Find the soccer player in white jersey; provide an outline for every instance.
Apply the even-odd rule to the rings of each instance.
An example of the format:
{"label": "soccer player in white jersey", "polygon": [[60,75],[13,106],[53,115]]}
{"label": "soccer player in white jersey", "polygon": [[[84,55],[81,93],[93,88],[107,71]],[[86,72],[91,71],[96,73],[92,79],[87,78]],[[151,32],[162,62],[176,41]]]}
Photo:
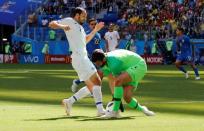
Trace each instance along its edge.
{"label": "soccer player in white jersey", "polygon": [[118,48],[120,37],[118,32],[116,31],[114,31],[114,24],[111,23],[108,28],[108,32],[106,32],[104,37],[106,42],[106,52],[114,51],[114,50]]}
{"label": "soccer player in white jersey", "polygon": [[101,80],[99,76],[95,67],[88,57],[86,47],[86,43],[87,43],[94,37],[96,33],[104,27],[104,23],[102,22],[98,23],[95,27],[90,34],[86,35],[84,29],[81,25],[86,21],[87,15],[86,10],[82,8],[78,7],[72,10],[71,17],[69,17],[56,21],[51,21],[48,26],[54,29],[62,29],[65,31],[69,44],[70,48],[72,51],[72,56],[71,54],[72,61],[72,65],[75,70],[77,73],[81,81],[85,81],[86,86],[82,88],[72,96],[71,97],[67,99],[63,99],[62,102],[64,104],[67,115],[70,115],[72,104],[80,99],[81,99],[92,93],[94,98],[97,109],[98,110],[97,115],[98,116],[104,115],[105,113],[103,106],[102,99],[101,84]]}

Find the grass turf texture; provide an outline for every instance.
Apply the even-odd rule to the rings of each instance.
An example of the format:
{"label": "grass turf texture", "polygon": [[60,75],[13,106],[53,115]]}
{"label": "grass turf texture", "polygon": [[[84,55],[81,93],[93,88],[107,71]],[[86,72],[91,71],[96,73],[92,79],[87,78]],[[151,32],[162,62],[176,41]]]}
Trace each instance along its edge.
{"label": "grass turf texture", "polygon": [[[125,104],[125,113],[122,113],[122,119],[102,120],[95,117],[96,113],[96,109],[92,98],[86,98],[76,103],[73,108],[72,113],[73,117],[66,117],[64,109],[61,105],[61,100],[72,95],[70,88],[73,79],[78,77],[70,65],[16,65],[0,64],[0,131],[63,131],[96,131],[100,130],[115,131],[115,130],[122,131],[204,131],[204,71],[204,67],[200,67],[201,80],[197,81],[194,80],[194,74],[191,69],[187,68],[190,72],[190,79],[186,80],[183,74],[176,70],[174,66],[149,66],[148,73],[139,85],[139,89],[135,92],[135,96],[140,103],[145,105],[157,113],[155,117],[146,117],[143,113],[130,109]],[[103,81],[103,99],[105,104],[111,100],[111,97],[106,78]]]}

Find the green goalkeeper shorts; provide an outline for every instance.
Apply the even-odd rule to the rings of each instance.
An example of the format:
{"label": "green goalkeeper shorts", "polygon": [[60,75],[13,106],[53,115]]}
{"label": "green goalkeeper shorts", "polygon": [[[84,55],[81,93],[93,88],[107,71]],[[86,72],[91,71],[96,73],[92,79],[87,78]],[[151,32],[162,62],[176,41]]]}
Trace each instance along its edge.
{"label": "green goalkeeper shorts", "polygon": [[126,71],[130,76],[132,80],[131,82],[125,84],[125,86],[131,86],[135,87],[134,90],[134,92],[137,88],[139,81],[143,78],[147,71],[147,66],[145,61],[143,60],[141,60],[138,64],[127,69]]}

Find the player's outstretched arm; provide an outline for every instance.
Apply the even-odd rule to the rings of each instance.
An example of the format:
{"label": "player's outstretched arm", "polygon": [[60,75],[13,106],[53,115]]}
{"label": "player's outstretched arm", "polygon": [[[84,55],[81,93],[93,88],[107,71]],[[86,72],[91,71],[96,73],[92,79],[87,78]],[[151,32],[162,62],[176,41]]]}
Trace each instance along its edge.
{"label": "player's outstretched arm", "polygon": [[49,23],[49,27],[53,29],[61,29],[65,31],[67,31],[71,28],[67,25],[60,24],[56,21],[52,21]]}
{"label": "player's outstretched arm", "polygon": [[94,37],[97,32],[101,30],[104,26],[104,22],[100,22],[97,24],[96,25],[92,32],[86,36],[86,43],[90,42],[93,37]]}

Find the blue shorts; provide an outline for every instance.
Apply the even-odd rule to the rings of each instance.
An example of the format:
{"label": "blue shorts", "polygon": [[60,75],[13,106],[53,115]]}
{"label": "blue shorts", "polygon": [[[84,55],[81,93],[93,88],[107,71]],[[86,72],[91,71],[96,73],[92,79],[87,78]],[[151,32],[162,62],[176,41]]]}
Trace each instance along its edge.
{"label": "blue shorts", "polygon": [[193,60],[191,55],[185,54],[186,55],[182,54],[177,54],[177,56],[176,60],[183,62],[192,62]]}

